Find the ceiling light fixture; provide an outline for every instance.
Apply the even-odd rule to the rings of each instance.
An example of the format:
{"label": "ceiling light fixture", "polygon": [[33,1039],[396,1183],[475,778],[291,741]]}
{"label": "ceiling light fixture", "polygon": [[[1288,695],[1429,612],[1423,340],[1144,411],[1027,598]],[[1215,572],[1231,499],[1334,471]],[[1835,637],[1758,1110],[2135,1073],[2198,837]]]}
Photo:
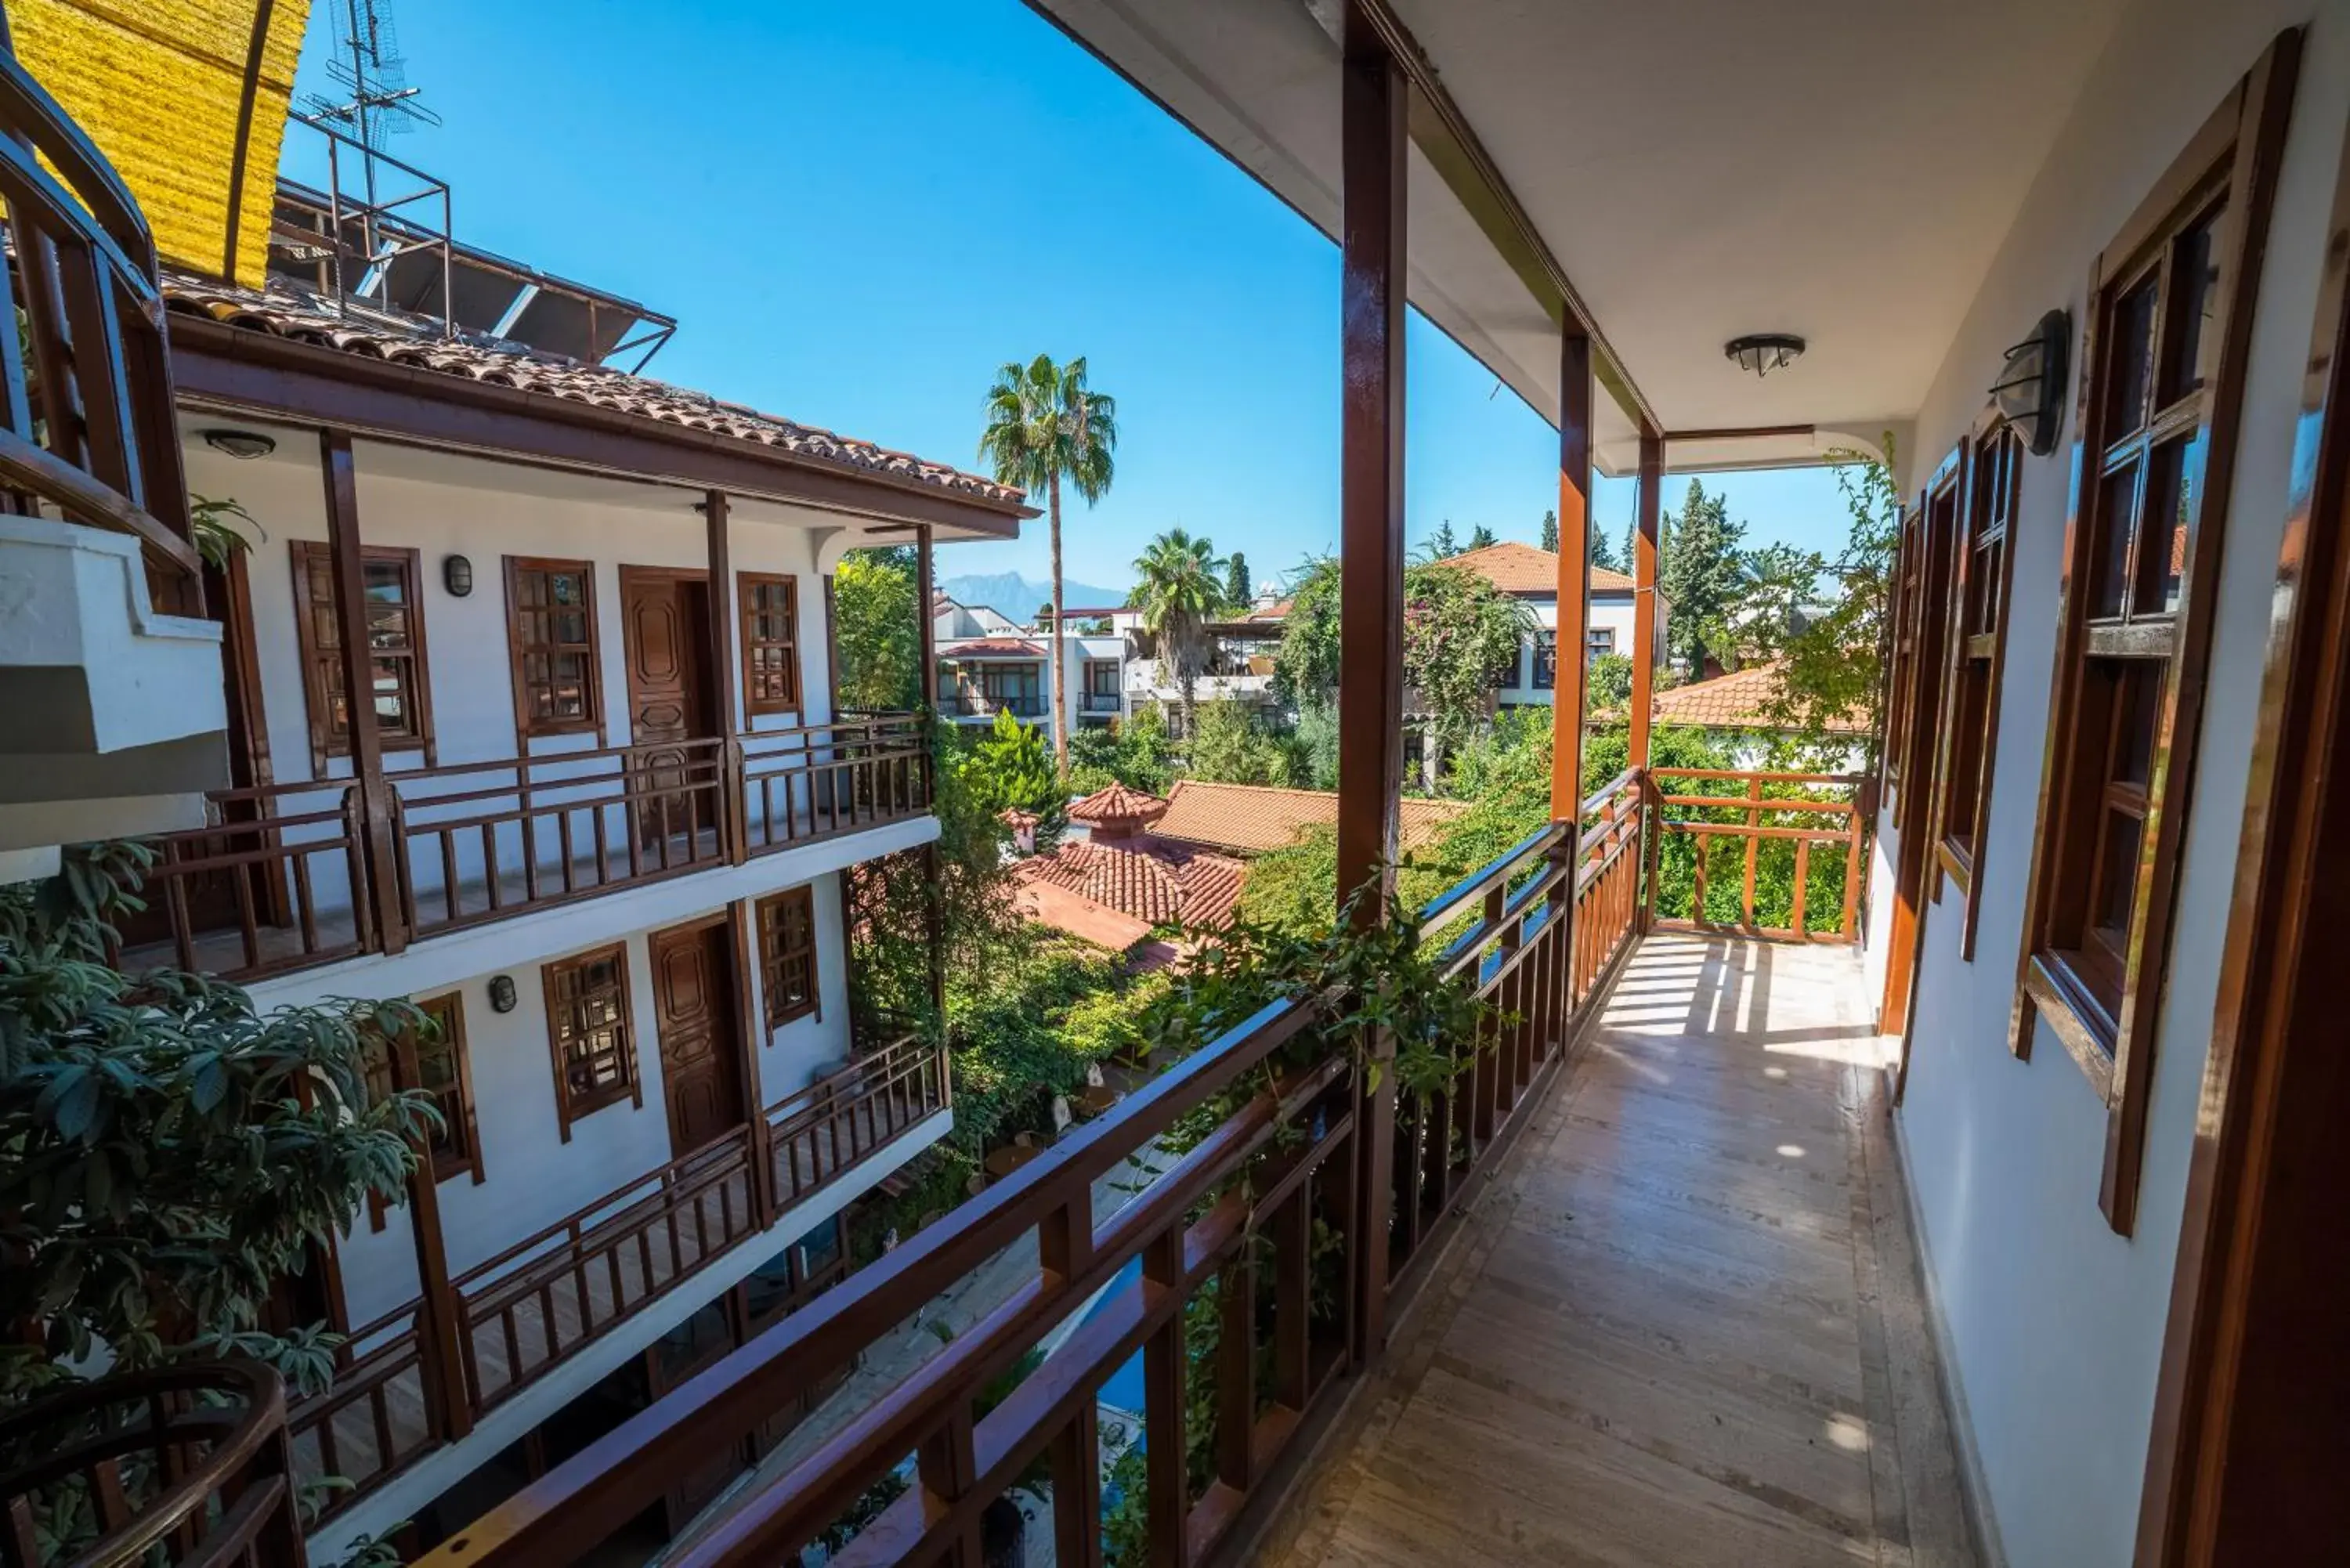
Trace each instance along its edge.
{"label": "ceiling light fixture", "polygon": [[202,432],[205,441],[213,448],[239,460],[259,459],[274,452],[276,443],[273,437],[259,432],[229,429],[211,429]]}
{"label": "ceiling light fixture", "polygon": [[1803,337],[1783,334],[1760,334],[1739,337],[1724,346],[1724,356],[1760,377],[1766,377],[1771,371],[1790,366],[1805,352],[1806,345]]}

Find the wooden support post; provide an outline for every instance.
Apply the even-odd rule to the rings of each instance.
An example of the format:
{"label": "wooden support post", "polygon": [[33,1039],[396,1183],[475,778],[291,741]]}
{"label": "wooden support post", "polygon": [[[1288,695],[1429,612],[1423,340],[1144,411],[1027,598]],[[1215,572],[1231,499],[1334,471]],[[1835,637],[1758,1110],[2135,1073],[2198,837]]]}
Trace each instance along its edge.
{"label": "wooden support post", "polygon": [[1631,706],[1627,755],[1628,766],[1644,769],[1649,763],[1654,681],[1659,655],[1656,606],[1664,453],[1662,438],[1645,430],[1640,437],[1637,507],[1637,536],[1634,548],[1635,610]]}
{"label": "wooden support post", "polygon": [[372,919],[379,948],[389,955],[404,951],[408,934],[400,893],[400,856],[393,796],[383,772],[380,736],[368,695],[374,689],[352,448],[347,431],[321,431],[321,455],[335,608],[350,747],[368,887],[352,888],[354,917]]}
{"label": "wooden support post", "polygon": [[751,1184],[755,1222],[762,1231],[773,1225],[782,1206],[774,1156],[773,1129],[767,1120],[761,1075],[764,1022],[754,1002],[750,981],[755,966],[755,934],[752,928],[751,905],[737,899],[727,906],[726,918],[732,953],[733,1002],[742,1115],[749,1130],[750,1153],[754,1167]]}
{"label": "wooden support post", "polygon": [[[921,694],[917,710],[929,715],[926,742],[935,747],[941,721],[937,711],[937,658],[933,603],[935,598],[932,530],[927,524],[917,528],[919,648]],[[929,894],[925,901],[925,919],[931,972],[931,988],[939,1041],[945,1038],[945,1002],[944,991],[945,940],[940,861],[935,840],[923,846]]]}
{"label": "wooden support post", "polygon": [[1554,696],[1553,821],[1576,821],[1582,794],[1581,758],[1587,679],[1586,666],[1590,537],[1592,379],[1589,337],[1571,328],[1563,335],[1558,424],[1559,452],[1557,596]]}
{"label": "wooden support post", "polygon": [[[412,1147],[416,1162],[406,1181],[411,1231],[418,1272],[419,1293],[415,1324],[428,1429],[444,1441],[456,1442],[472,1432],[473,1412],[466,1386],[461,1340],[463,1334],[462,1306],[452,1285],[437,1202],[437,1184],[431,1153],[420,1138]],[[415,1033],[409,1030],[388,1042],[394,1087],[404,1092],[422,1087]]]}
{"label": "wooden support post", "polygon": [[728,497],[722,490],[711,489],[702,504],[706,524],[709,657],[715,687],[713,696],[723,741],[718,760],[717,796],[721,806],[720,835],[724,856],[731,864],[743,865],[750,857],[740,732],[744,728],[738,711],[735,587],[731,558]]}
{"label": "wooden support post", "polygon": [[916,529],[918,607],[919,625],[918,643],[920,664],[920,694],[916,706],[918,711],[935,708],[938,696],[938,680],[934,604],[935,595],[931,529],[926,524]]}
{"label": "wooden support post", "polygon": [[[1342,97],[1342,404],[1340,767],[1336,827],[1337,897],[1359,926],[1383,922],[1393,873],[1400,775],[1404,547],[1403,506],[1408,86],[1360,0],[1350,0],[1346,15]],[[1355,1202],[1350,1352],[1359,1366],[1384,1343],[1396,1112],[1393,1073],[1359,1075],[1356,1090]],[[1367,1043],[1375,1060],[1392,1054],[1391,1040]]]}

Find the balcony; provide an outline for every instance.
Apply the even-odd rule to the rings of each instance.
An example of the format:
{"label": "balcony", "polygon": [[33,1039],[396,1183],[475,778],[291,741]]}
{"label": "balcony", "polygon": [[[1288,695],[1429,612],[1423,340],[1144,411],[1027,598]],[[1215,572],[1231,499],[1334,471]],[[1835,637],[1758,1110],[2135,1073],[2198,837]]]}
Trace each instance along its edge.
{"label": "balcony", "polygon": [[[788,1469],[770,1474],[673,1556],[695,1566],[788,1560],[914,1453],[916,1488],[862,1526],[856,1562],[932,1561],[1016,1482],[1038,1489],[1065,1561],[1098,1561],[1104,1427],[1131,1416],[1148,1459],[1147,1536],[1154,1561],[1240,1560],[1280,1536],[1281,1562],[1355,1561],[1409,1542],[1413,1561],[1518,1561],[1571,1508],[1576,1529],[1669,1532],[1679,1561],[1812,1561],[1957,1529],[1945,1433],[1914,1408],[1934,1369],[1916,1314],[1903,1210],[1873,1110],[1883,1092],[1841,885],[1858,841],[1860,780],[1628,773],[1583,805],[1581,835],[1564,823],[1534,836],[1429,907],[1449,971],[1507,1013],[1450,1092],[1394,1101],[1356,1083],[1351,1053],[1289,1068],[1114,1212],[1096,1218],[1096,1186],[1314,1024],[1320,1001],[1273,1003],[802,1314],[769,1331],[442,1548],[435,1564],[579,1561],[663,1489],[667,1474],[734,1445],[768,1413],[1000,1253],[1035,1248],[1026,1288]],[[974,1424],[973,1397],[1033,1346],[1043,1365]],[[1213,1357],[1187,1357],[1204,1298],[1222,1325]],[[1298,1467],[1325,1430],[1341,1457],[1305,1475]],[[1204,1472],[1187,1427],[1212,1412]]]}
{"label": "balcony", "polygon": [[286,1418],[293,1466],[301,1480],[338,1474],[354,1484],[330,1497],[322,1523],[373,1496],[432,1455],[466,1438],[488,1417],[538,1389],[550,1376],[725,1261],[770,1253],[806,1229],[809,1204],[858,1171],[875,1168],[950,1105],[944,1052],[909,1036],[859,1056],[837,1072],[769,1106],[761,1119],[588,1201],[575,1211],[454,1276],[428,1281],[425,1293],[348,1334],[330,1394],[294,1404]]}
{"label": "balcony", "polygon": [[5,201],[10,254],[0,299],[15,320],[0,396],[0,711],[10,717],[0,751],[0,868],[10,879],[47,873],[60,844],[189,825],[200,817],[203,792],[228,780],[219,626],[204,618],[204,574],[181,473],[154,246],[134,201],[85,136],[0,45],[0,201]]}
{"label": "balcony", "polygon": [[363,820],[364,788],[348,779],[217,791],[208,796],[208,824],[152,839],[159,859],[148,875],[148,914],[125,933],[121,962],[130,970],[167,963],[248,981],[398,947],[386,940],[395,930],[401,945],[918,817],[930,811],[930,755],[923,722],[914,715],[867,715],[853,721],[739,735],[389,772],[380,842]]}
{"label": "balcony", "polygon": [[1081,694],[1080,711],[1085,714],[1116,714],[1121,711],[1122,699],[1118,693],[1088,691]]}
{"label": "balcony", "polygon": [[1041,695],[993,697],[972,691],[950,695],[941,705],[959,719],[990,719],[998,712],[1007,712],[1022,720],[1042,719],[1048,711],[1045,698]]}

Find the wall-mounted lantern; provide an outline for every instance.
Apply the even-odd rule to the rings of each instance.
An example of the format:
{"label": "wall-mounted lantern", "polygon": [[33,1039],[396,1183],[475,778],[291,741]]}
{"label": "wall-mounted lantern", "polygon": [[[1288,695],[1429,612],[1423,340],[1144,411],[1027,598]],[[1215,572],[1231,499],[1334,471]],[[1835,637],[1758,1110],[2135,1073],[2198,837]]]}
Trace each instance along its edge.
{"label": "wall-mounted lantern", "polygon": [[2035,456],[2046,456],[2054,451],[2061,432],[2069,371],[2070,313],[2061,307],[2048,310],[2027,338],[2009,348],[1991,393],[2002,416],[2025,438],[2029,451]]}
{"label": "wall-mounted lantern", "polygon": [[232,429],[211,429],[203,431],[203,437],[208,445],[235,459],[253,460],[267,456],[276,451],[276,442],[274,438],[265,433]]}
{"label": "wall-mounted lantern", "polygon": [[501,1014],[512,1012],[517,1004],[516,988],[511,975],[500,974],[493,977],[488,983],[488,996],[493,1011]]}
{"label": "wall-mounted lantern", "polygon": [[469,596],[473,587],[473,568],[469,559],[462,555],[452,554],[443,558],[443,576],[445,588],[454,597],[462,598]]}

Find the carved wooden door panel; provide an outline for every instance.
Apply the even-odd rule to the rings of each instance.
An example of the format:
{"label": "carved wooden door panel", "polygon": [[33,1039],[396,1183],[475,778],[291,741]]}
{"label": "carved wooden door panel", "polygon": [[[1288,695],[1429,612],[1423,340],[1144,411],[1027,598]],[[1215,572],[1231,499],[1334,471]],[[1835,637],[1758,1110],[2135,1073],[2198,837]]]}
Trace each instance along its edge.
{"label": "carved wooden door panel", "polygon": [[715,733],[710,709],[714,684],[708,672],[707,582],[700,574],[624,566],[620,570],[632,744],[657,748],[631,758],[632,794],[636,795],[639,839],[647,844],[692,832],[715,833],[717,799],[707,749],[660,745],[709,737]]}
{"label": "carved wooden door panel", "polygon": [[682,1156],[743,1124],[743,1102],[736,1031],[731,940],[724,922],[672,929],[652,936],[650,952],[660,1054],[673,1156]]}

